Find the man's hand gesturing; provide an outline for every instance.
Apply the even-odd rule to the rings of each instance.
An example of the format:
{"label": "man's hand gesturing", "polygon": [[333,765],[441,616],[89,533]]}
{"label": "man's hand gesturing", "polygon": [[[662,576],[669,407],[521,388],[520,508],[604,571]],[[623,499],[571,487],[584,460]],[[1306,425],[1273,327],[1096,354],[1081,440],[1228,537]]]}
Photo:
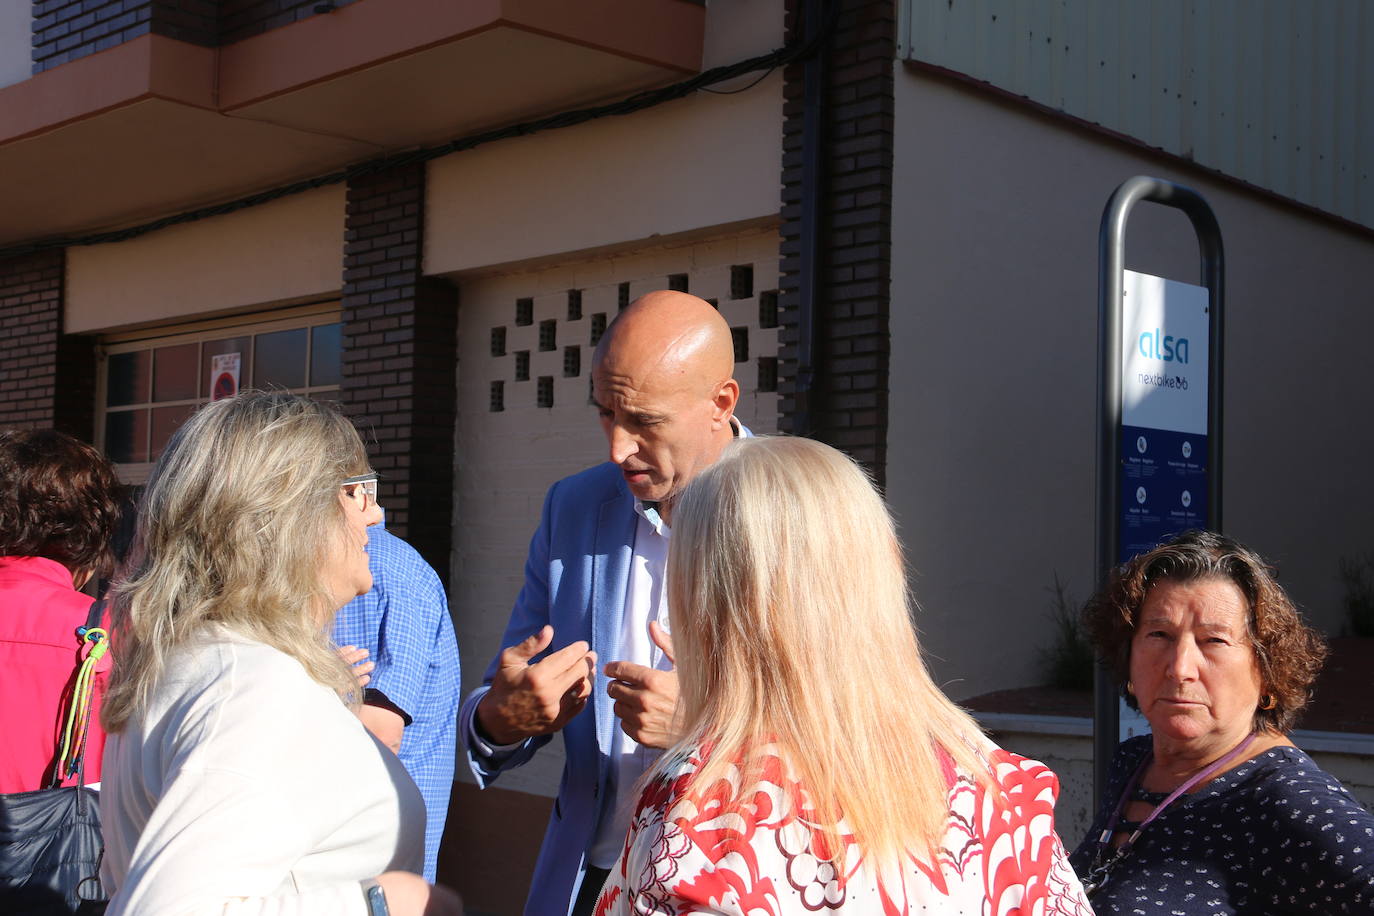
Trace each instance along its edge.
{"label": "man's hand gesturing", "polygon": [[[662,749],[670,746],[678,739],[676,714],[678,694],[678,683],[676,670],[663,671],[626,661],[613,661],[606,666],[605,673],[612,681],[606,690],[614,702],[613,710],[626,734],[640,745]],[[650,635],[671,663],[675,662],[671,638],[656,621],[649,624]]]}
{"label": "man's hand gesturing", "polygon": [[479,702],[476,712],[481,731],[496,744],[513,744],[533,736],[556,732],[584,708],[593,687],[596,658],[585,641],[575,642],[532,664],[530,660],[551,644],[555,630],[548,625],[519,644],[503,649],[490,689]]}

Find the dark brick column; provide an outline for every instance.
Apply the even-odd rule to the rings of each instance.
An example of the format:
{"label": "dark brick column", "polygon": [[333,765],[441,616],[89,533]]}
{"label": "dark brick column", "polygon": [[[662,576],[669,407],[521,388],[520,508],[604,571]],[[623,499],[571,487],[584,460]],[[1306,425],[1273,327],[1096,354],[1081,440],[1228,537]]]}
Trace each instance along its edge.
{"label": "dark brick column", "polygon": [[342,309],[343,333],[342,406],[364,435],[374,465],[383,475],[380,492],[390,530],[412,543],[447,583],[452,542],[453,470],[456,404],[457,292],[445,282],[421,276],[425,168],[422,163],[356,179],[348,186]]}
{"label": "dark brick column", "polygon": [[61,334],[65,258],[61,249],[0,261],[0,425],[17,425],[32,428],[56,428],[90,442],[92,438],[95,377],[94,342],[90,339]]}
{"label": "dark brick column", "polygon": [[[789,65],[785,74],[781,287],[780,384],[783,429],[794,432],[798,406],[809,408],[812,436],[847,451],[870,469],[881,486],[885,478],[888,409],[890,284],[895,34],[895,5],[889,0],[833,0],[841,6],[828,35],[823,73],[818,254],[814,341],[815,379],[809,397],[803,399],[797,389],[799,291],[803,273],[811,268],[802,250],[802,216],[804,195],[814,192],[803,181],[804,63]],[[801,0],[786,0],[789,37],[802,27]]]}

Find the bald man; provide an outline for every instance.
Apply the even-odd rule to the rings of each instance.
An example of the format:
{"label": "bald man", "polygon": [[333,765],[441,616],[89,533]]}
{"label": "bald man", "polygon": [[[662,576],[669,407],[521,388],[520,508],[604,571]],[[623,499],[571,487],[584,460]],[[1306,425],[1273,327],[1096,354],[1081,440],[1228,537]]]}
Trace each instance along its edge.
{"label": "bald man", "polygon": [[547,493],[540,525],[530,544],[523,589],[517,599],[499,653],[486,672],[483,686],[467,697],[459,716],[472,770],[483,788],[505,771],[523,764],[560,730],[567,750],[563,778],[524,909],[527,916],[590,913],[606,873],[621,853],[634,800],[628,797],[637,778],[672,741],[678,682],[672,668],[664,578],[673,502],[691,478],[716,460],[732,437],[749,434],[733,417],[740,389],[733,377],[733,343],[727,323],[708,302],[684,293],[660,290],[641,297],[624,310],[607,329],[594,355],[593,394],[611,460],[556,483]]}

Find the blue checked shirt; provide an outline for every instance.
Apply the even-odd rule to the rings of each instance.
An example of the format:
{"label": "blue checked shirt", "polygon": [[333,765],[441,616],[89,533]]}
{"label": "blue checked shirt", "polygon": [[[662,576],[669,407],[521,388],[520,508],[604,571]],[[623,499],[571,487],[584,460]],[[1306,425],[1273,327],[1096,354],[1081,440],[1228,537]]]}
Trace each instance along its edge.
{"label": "blue checked shirt", "polygon": [[399,758],[423,795],[427,814],[424,873],[427,880],[435,881],[437,856],[447,814],[454,773],[456,749],[456,713],[460,695],[460,661],[456,638],[444,590],[436,573],[409,544],[376,525],[368,529],[369,566],[374,579],[371,591],[347,604],[337,615],[333,636],[339,646],[355,645],[367,649],[375,666],[366,693],[379,692],[407,718]]}

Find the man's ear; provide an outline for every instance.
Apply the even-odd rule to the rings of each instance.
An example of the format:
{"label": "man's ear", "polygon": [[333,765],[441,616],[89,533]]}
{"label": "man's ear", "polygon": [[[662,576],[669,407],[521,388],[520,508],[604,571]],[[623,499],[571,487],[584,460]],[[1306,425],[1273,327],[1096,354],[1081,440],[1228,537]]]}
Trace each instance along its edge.
{"label": "man's ear", "polygon": [[740,390],[737,381],[732,378],[721,383],[713,397],[713,420],[717,425],[728,423],[738,402]]}

